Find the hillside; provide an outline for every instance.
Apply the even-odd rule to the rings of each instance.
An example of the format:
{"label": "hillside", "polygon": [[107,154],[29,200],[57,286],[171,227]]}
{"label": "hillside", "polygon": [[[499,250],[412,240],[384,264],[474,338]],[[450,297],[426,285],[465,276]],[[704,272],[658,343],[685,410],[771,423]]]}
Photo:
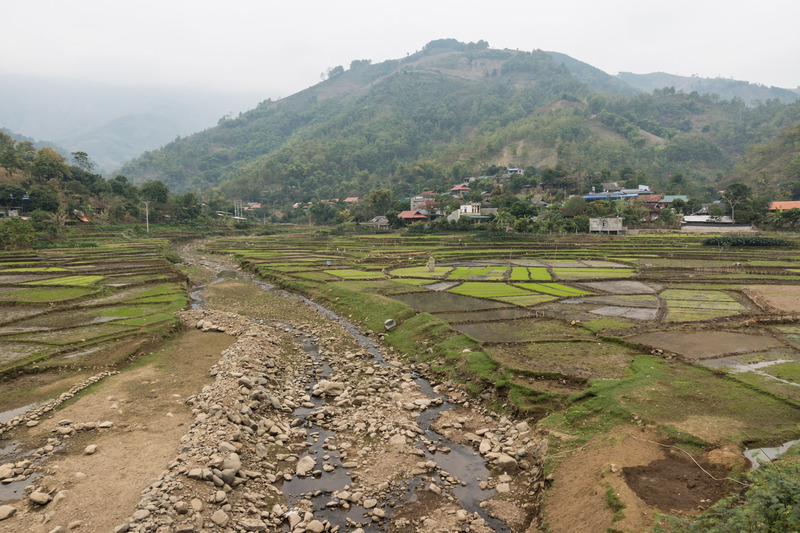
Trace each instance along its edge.
{"label": "hillside", "polygon": [[754,182],[765,188],[781,193],[781,198],[800,198],[800,120],[787,127],[776,137],[765,143],[754,146],[742,157],[729,178],[729,181]]}
{"label": "hillside", "polygon": [[[688,193],[707,188],[727,173],[751,146],[771,139],[800,116],[797,103],[787,104],[774,100],[748,108],[742,99],[723,100],[718,97],[668,88],[643,93],[590,66],[560,54],[489,49],[485,42],[467,44],[452,40],[432,41],[420,52],[403,59],[373,64],[369,61],[353,61],[348,69],[336,67],[325,81],[280,101],[265,100],[248,113],[222,121],[215,127],[172,142],[160,150],[149,152],[122,168],[121,173],[138,183],[159,178],[177,192],[217,190],[232,198],[279,203],[364,194],[374,187],[388,187],[399,195],[409,195],[422,188],[445,189],[464,177],[483,174],[493,165],[556,170],[559,183],[543,183],[570,192],[584,192],[600,179],[650,183]],[[672,180],[670,175],[684,176],[685,180]]]}

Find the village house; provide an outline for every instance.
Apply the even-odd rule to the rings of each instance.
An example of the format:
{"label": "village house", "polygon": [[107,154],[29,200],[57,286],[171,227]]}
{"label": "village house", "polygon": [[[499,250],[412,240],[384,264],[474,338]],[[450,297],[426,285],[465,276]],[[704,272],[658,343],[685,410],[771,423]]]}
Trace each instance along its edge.
{"label": "village house", "polygon": [[769,212],[786,211],[794,209],[800,209],[800,201],[774,201],[776,202],[771,202],[767,210]]}
{"label": "village house", "polygon": [[428,220],[428,216],[419,210],[415,209],[413,210],[408,210],[402,211],[398,214],[398,218],[402,220],[404,223],[409,224],[420,221],[424,222]]}
{"label": "village house", "polygon": [[628,231],[623,225],[623,219],[620,217],[601,217],[599,218],[590,218],[589,229],[589,233],[624,234]]}
{"label": "village house", "polygon": [[460,205],[459,209],[452,212],[447,216],[447,220],[451,222],[458,222],[463,216],[474,222],[479,221],[486,221],[491,219],[493,215],[497,213],[498,209],[496,208],[482,208],[480,203],[469,203]]}
{"label": "village house", "polygon": [[369,223],[374,230],[379,231],[388,230],[390,227],[389,221],[387,217],[382,215],[380,215],[371,219]]}
{"label": "village house", "polygon": [[463,198],[464,194],[465,194],[471,190],[468,185],[462,183],[451,188],[449,191],[454,197]]}

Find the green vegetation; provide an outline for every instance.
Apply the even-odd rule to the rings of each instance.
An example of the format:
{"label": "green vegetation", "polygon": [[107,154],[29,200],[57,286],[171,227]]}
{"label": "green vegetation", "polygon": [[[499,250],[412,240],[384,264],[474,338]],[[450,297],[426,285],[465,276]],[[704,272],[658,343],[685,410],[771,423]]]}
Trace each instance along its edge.
{"label": "green vegetation", "polygon": [[712,246],[741,247],[765,247],[790,246],[791,243],[787,240],[758,235],[739,235],[735,236],[728,236],[712,237],[703,241],[703,245]]}

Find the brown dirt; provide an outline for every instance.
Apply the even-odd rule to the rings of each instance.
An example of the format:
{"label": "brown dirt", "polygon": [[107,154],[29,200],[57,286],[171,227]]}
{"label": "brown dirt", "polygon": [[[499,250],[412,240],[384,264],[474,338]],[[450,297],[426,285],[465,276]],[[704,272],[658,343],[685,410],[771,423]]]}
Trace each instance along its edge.
{"label": "brown dirt", "polygon": [[[645,531],[653,525],[652,511],[655,507],[662,512],[681,511],[691,514],[708,506],[724,494],[725,482],[715,482],[705,474],[684,454],[659,445],[658,442],[665,443],[664,437],[652,428],[631,427],[618,428],[598,437],[561,460],[553,473],[555,480],[546,497],[544,509],[544,520],[550,533],[606,532],[609,528],[622,531]],[[608,507],[606,493],[610,488],[624,506],[624,518],[615,522],[613,510]],[[719,467],[705,466],[716,478],[724,478],[727,472]]]}
{"label": "brown dirt", "polygon": [[769,336],[720,331],[697,331],[693,332],[671,331],[661,331],[634,336],[628,339],[633,342],[643,344],[666,351],[680,354],[692,359],[705,359],[719,357],[730,354],[739,354],[763,351],[772,348],[782,346],[780,341]]}
{"label": "brown dirt", "polygon": [[[45,463],[45,475],[36,482],[44,487],[69,491],[63,501],[51,503],[44,511],[25,502],[15,503],[18,510],[15,516],[3,522],[3,530],[10,532],[49,531],[60,525],[66,527],[70,522],[81,521],[81,531],[110,531],[129,516],[139,499],[142,487],[164,470],[168,461],[174,459],[180,447],[180,441],[192,419],[192,413],[184,400],[212,381],[207,372],[210,366],[218,361],[220,352],[233,342],[233,338],[221,333],[204,333],[191,329],[168,343],[139,367],[104,380],[64,408],[42,419],[39,426],[13,436],[29,444],[43,444],[61,419],[69,419],[76,423],[110,420],[115,423],[111,429],[83,431],[64,441],[66,445]],[[98,445],[97,454],[87,456],[82,452],[89,443]],[[77,479],[76,472],[86,474],[85,479]]]}
{"label": "brown dirt", "polygon": [[765,304],[778,312],[787,313],[796,313],[800,312],[800,286],[796,285],[751,285],[744,288],[744,292],[759,304]]}

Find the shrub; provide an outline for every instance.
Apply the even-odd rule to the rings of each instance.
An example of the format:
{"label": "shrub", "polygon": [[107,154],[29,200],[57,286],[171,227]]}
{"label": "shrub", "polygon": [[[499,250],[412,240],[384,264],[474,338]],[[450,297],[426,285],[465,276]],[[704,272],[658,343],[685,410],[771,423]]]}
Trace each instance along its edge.
{"label": "shrub", "polygon": [[766,247],[791,246],[790,242],[785,240],[769,237],[757,235],[735,235],[733,236],[724,236],[707,238],[703,242],[704,245],[719,246],[748,247]]}

